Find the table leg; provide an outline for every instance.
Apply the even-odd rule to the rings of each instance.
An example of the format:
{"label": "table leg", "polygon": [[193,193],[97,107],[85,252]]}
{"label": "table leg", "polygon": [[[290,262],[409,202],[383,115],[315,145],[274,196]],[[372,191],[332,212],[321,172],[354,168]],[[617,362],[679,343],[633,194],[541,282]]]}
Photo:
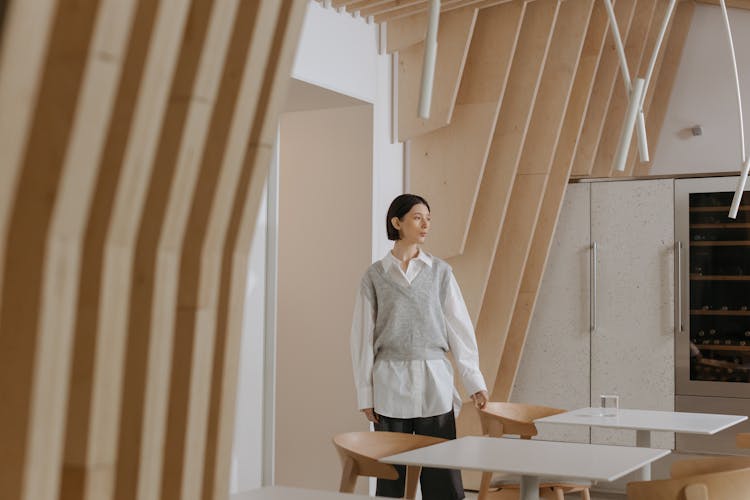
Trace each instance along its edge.
{"label": "table leg", "polygon": [[539,492],[540,478],[536,476],[526,476],[521,476],[520,489],[520,500],[539,500]]}
{"label": "table leg", "polygon": [[636,430],[636,447],[642,447],[651,448],[651,431],[647,430]]}

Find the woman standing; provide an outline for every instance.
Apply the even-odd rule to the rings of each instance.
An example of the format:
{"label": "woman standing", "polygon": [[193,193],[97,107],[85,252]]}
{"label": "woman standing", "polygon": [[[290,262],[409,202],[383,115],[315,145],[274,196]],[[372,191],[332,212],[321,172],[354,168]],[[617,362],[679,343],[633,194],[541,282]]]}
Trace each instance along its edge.
{"label": "woman standing", "polygon": [[[392,250],[381,260],[370,266],[363,277],[356,301],[351,340],[353,367],[359,407],[379,431],[405,432],[451,439],[456,437],[454,412],[460,411],[461,399],[453,384],[453,369],[445,354],[451,350],[463,383],[477,407],[483,407],[488,399],[485,382],[478,366],[477,345],[469,315],[451,268],[447,263],[421,250],[431,224],[430,208],[426,200],[418,195],[403,194],[392,201],[386,220],[387,237],[395,242]],[[465,498],[459,471],[424,468],[420,480],[424,500],[455,500]],[[400,477],[396,480],[377,480],[377,496],[400,497],[404,495],[405,467],[397,467]]]}

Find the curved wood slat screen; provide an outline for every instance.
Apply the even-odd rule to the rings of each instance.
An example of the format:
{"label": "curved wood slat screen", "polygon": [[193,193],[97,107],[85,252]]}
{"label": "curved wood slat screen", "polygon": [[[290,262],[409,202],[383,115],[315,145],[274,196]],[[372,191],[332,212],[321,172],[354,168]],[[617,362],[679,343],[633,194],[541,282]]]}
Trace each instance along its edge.
{"label": "curved wood slat screen", "polygon": [[520,29],[526,3],[513,2],[486,9],[476,26],[451,125],[411,140],[408,156],[411,189],[422,194],[429,200],[451,199],[450,211],[446,208],[440,212],[440,224],[434,227],[429,244],[430,251],[445,258],[462,254],[467,233],[498,115]]}
{"label": "curved wood slat screen", "polygon": [[238,349],[247,256],[288,77],[306,4],[295,0],[244,2],[240,0],[40,0],[10,2],[4,16],[0,55],[0,175],[0,279],[0,391],[5,409],[0,414],[0,496],[9,500],[227,498]]}

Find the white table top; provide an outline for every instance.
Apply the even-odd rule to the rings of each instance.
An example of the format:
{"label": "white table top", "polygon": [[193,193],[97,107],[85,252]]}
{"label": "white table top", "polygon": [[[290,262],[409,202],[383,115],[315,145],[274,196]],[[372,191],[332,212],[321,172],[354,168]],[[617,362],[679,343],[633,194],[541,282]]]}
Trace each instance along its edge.
{"label": "white table top", "polygon": [[514,439],[470,436],[383,458],[381,462],[396,464],[510,473],[526,476],[559,477],[597,481],[613,481],[670,453],[670,451],[658,449]]}
{"label": "white table top", "polygon": [[262,488],[243,493],[236,494],[231,496],[231,500],[361,500],[375,498],[381,498],[327,491],[284,487],[275,486]]}
{"label": "white table top", "polygon": [[535,420],[535,423],[546,423],[580,425],[654,431],[666,431],[682,433],[712,435],[748,419],[746,416],[695,413],[626,409],[617,409],[617,416],[602,416],[602,408],[583,408]]}

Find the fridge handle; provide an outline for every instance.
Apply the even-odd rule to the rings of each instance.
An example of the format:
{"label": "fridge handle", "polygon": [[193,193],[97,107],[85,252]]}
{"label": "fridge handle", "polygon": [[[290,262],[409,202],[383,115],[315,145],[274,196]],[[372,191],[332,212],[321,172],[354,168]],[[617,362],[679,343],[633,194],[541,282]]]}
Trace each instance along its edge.
{"label": "fridge handle", "polygon": [[597,261],[598,245],[596,241],[591,243],[590,264],[590,287],[591,291],[590,312],[590,330],[592,334],[596,333],[597,327],[597,272],[598,274]]}
{"label": "fridge handle", "polygon": [[676,302],[675,306],[676,310],[675,333],[677,334],[685,332],[682,319],[682,242],[678,240],[675,243],[675,274],[676,292],[675,296]]}

